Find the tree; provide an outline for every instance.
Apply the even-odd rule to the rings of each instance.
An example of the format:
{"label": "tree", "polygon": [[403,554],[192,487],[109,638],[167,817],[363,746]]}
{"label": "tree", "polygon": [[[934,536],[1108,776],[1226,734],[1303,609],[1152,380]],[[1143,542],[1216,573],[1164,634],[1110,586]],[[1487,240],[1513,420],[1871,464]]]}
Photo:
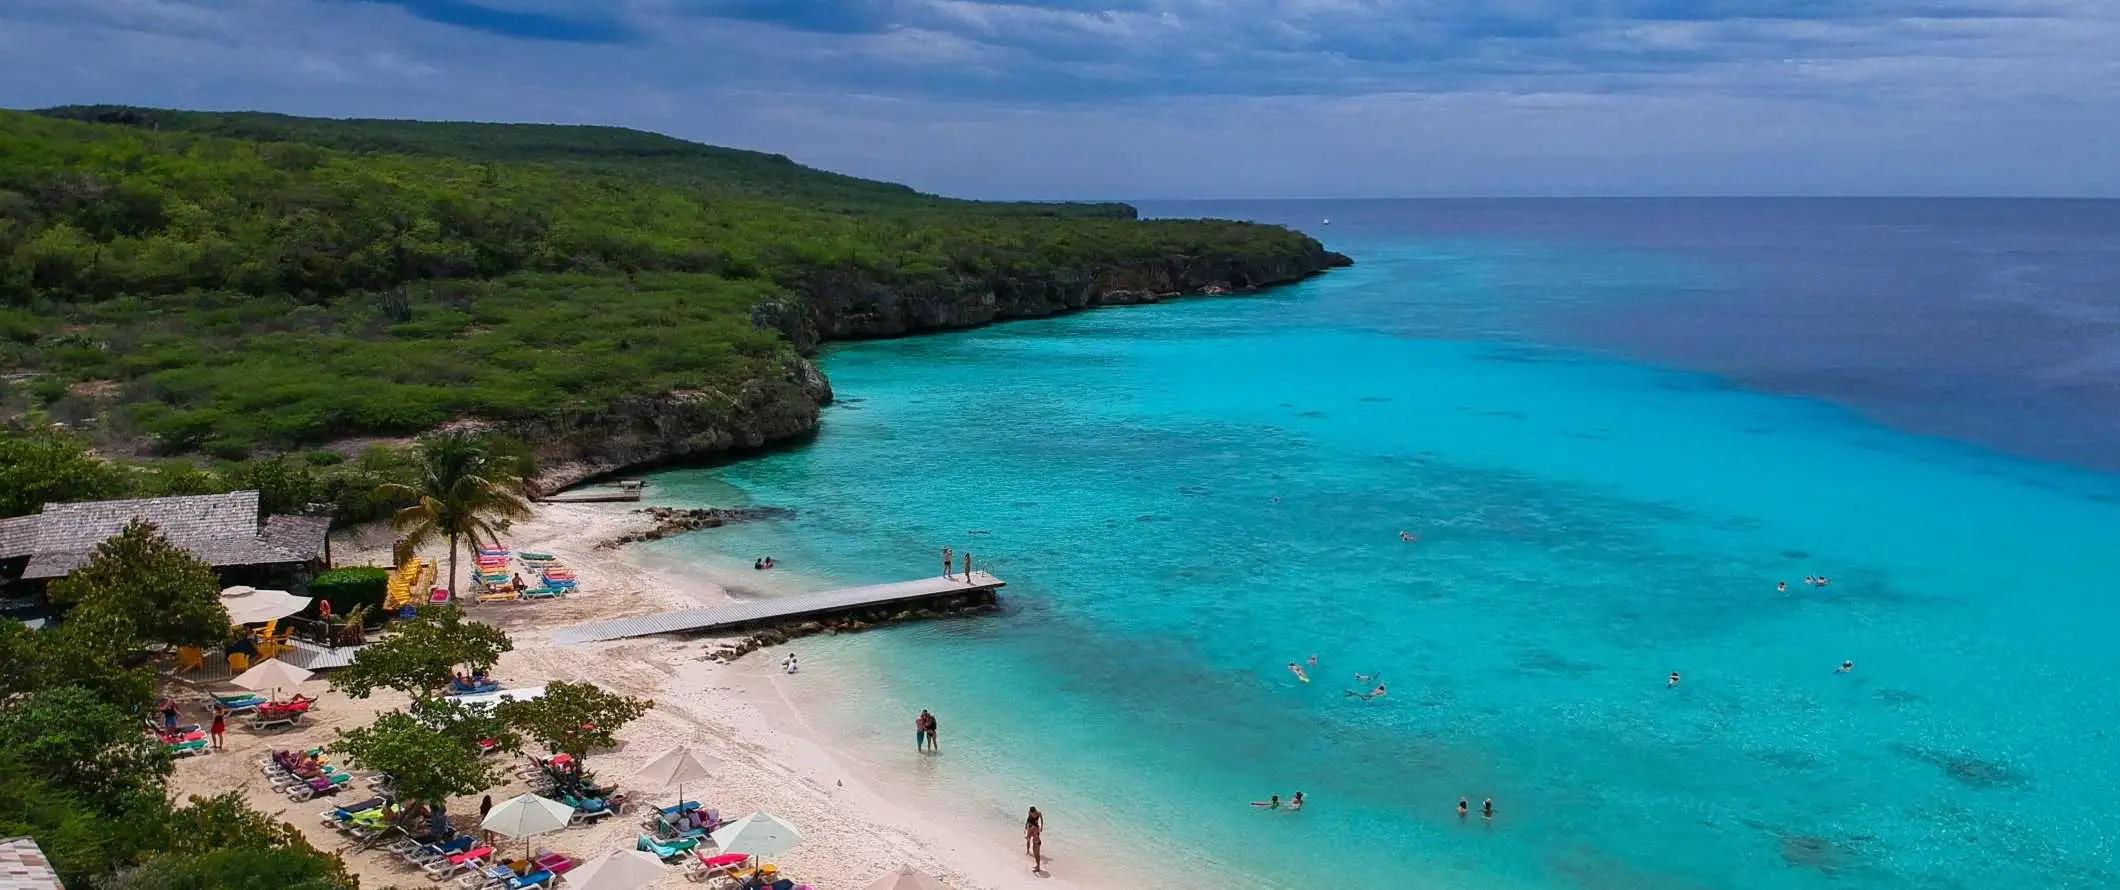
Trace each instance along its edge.
{"label": "tree", "polygon": [[193,856],[162,856],[104,886],[109,890],[354,890],[356,885],[335,860],[312,850],[307,852],[283,848],[236,847],[219,849]]}
{"label": "tree", "polygon": [[389,774],[401,799],[436,803],[445,802],[449,797],[476,792],[499,782],[492,764],[456,733],[440,728],[405,711],[385,712],[368,726],[343,731],[329,747],[362,767]]}
{"label": "tree", "polygon": [[592,684],[549,682],[540,697],[524,701],[504,702],[499,707],[502,715],[511,725],[555,750],[566,752],[582,762],[591,748],[614,746],[616,730],[646,713],[653,705],[652,701],[610,693]]}
{"label": "tree", "polygon": [[54,602],[74,605],[67,622],[80,621],[100,625],[108,631],[108,643],[121,653],[143,642],[206,646],[227,640],[232,623],[220,599],[218,578],[210,566],[167,540],[151,523],[136,519],[117,535],[99,544],[89,562],[50,586],[49,595]]}
{"label": "tree", "polygon": [[161,797],[160,784],[172,771],[171,755],[154,738],[142,732],[140,719],[82,689],[66,687],[39,691],[12,703],[0,715],[0,745],[6,746],[8,758],[27,767],[54,784],[110,808],[130,805],[143,797]]}
{"label": "tree", "polygon": [[457,588],[457,554],[460,540],[468,538],[473,544],[498,541],[496,523],[529,516],[527,481],[511,472],[515,461],[495,458],[478,440],[460,433],[450,433],[424,440],[419,446],[421,461],[417,478],[410,484],[386,483],[378,488],[378,495],[412,501],[392,516],[392,525],[414,547],[441,537],[448,545],[448,587],[453,602]]}
{"label": "tree", "polygon": [[50,503],[107,498],[124,492],[126,480],[122,471],[94,456],[80,439],[52,430],[21,432],[0,430],[0,518],[37,513],[45,503]]}
{"label": "tree", "polygon": [[451,608],[423,607],[414,621],[401,624],[391,638],[359,649],[350,665],[330,675],[330,687],[362,699],[378,688],[395,689],[417,699],[430,698],[449,684],[452,673],[463,667],[478,672],[490,669],[504,652],[512,651],[512,641],[499,629],[464,618],[461,613]]}

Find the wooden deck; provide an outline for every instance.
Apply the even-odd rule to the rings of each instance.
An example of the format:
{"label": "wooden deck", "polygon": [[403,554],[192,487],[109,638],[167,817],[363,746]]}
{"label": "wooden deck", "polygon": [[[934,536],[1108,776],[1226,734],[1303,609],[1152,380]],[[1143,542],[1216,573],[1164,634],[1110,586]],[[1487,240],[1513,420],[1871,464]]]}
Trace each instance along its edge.
{"label": "wooden deck", "polygon": [[963,576],[947,579],[940,577],[748,601],[729,605],[679,611],[557,628],[547,632],[547,638],[555,643],[576,644],[682,632],[705,632],[738,630],[761,625],[828,616],[851,611],[893,605],[916,607],[926,603],[955,599],[970,594],[991,598],[1004,582],[986,572],[975,572],[968,583]]}
{"label": "wooden deck", "polygon": [[[304,640],[289,640],[288,648],[277,657],[291,665],[315,671],[322,671],[349,666],[361,647],[349,646],[332,649]],[[172,660],[166,656],[156,659],[156,670],[165,676],[195,684],[219,683],[227,681],[234,676],[224,656],[219,651],[208,651],[201,668],[185,672],[176,671]]]}

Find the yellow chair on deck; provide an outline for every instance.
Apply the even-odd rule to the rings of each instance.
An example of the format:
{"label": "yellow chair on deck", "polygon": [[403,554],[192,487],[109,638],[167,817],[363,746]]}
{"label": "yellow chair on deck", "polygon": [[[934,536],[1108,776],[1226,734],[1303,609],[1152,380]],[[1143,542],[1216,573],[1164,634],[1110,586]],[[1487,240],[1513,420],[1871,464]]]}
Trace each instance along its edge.
{"label": "yellow chair on deck", "polygon": [[242,653],[229,653],[226,658],[231,671],[238,674],[248,670],[250,666],[249,657]]}
{"label": "yellow chair on deck", "polygon": [[177,672],[188,672],[203,669],[203,651],[200,647],[188,646],[178,647],[175,656],[175,667]]}

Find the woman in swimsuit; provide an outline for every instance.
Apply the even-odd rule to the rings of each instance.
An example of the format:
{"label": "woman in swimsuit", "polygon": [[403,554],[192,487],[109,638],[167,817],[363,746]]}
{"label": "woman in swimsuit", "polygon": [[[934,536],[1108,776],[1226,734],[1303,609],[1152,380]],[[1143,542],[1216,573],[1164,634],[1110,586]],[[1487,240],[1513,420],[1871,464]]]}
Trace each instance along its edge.
{"label": "woman in swimsuit", "polygon": [[1039,810],[1034,806],[1029,808],[1025,823],[1025,845],[1026,853],[1034,857],[1034,871],[1042,870],[1042,839],[1043,817]]}
{"label": "woman in swimsuit", "polygon": [[1457,812],[1461,819],[1467,817],[1469,813],[1469,802],[1467,797],[1461,796],[1456,808]]}
{"label": "woman in swimsuit", "polygon": [[1303,792],[1299,791],[1294,794],[1287,808],[1291,811],[1299,810],[1303,807],[1305,800]]}

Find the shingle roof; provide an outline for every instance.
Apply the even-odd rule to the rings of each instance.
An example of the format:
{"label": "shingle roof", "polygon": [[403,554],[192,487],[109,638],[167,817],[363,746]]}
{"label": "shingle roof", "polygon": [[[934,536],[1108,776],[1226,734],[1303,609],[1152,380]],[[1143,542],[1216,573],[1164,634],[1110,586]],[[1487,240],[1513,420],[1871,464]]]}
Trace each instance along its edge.
{"label": "shingle roof", "polygon": [[328,517],[292,516],[271,516],[266,519],[258,535],[260,542],[290,557],[289,561],[304,561],[323,558],[331,522]]}
{"label": "shingle roof", "polygon": [[29,837],[0,839],[0,890],[65,890],[42,851]]}
{"label": "shingle roof", "polygon": [[35,543],[41,518],[33,515],[20,517],[0,518],[0,560],[18,558],[30,555],[35,552]]}
{"label": "shingle roof", "polygon": [[303,562],[320,557],[328,520],[306,517],[274,517],[261,527],[257,490],[223,494],[135,499],[45,505],[37,521],[32,557],[22,574],[24,581],[62,577],[91,558],[95,547],[121,531],[136,518],[153,523],[164,537],[213,566]]}

